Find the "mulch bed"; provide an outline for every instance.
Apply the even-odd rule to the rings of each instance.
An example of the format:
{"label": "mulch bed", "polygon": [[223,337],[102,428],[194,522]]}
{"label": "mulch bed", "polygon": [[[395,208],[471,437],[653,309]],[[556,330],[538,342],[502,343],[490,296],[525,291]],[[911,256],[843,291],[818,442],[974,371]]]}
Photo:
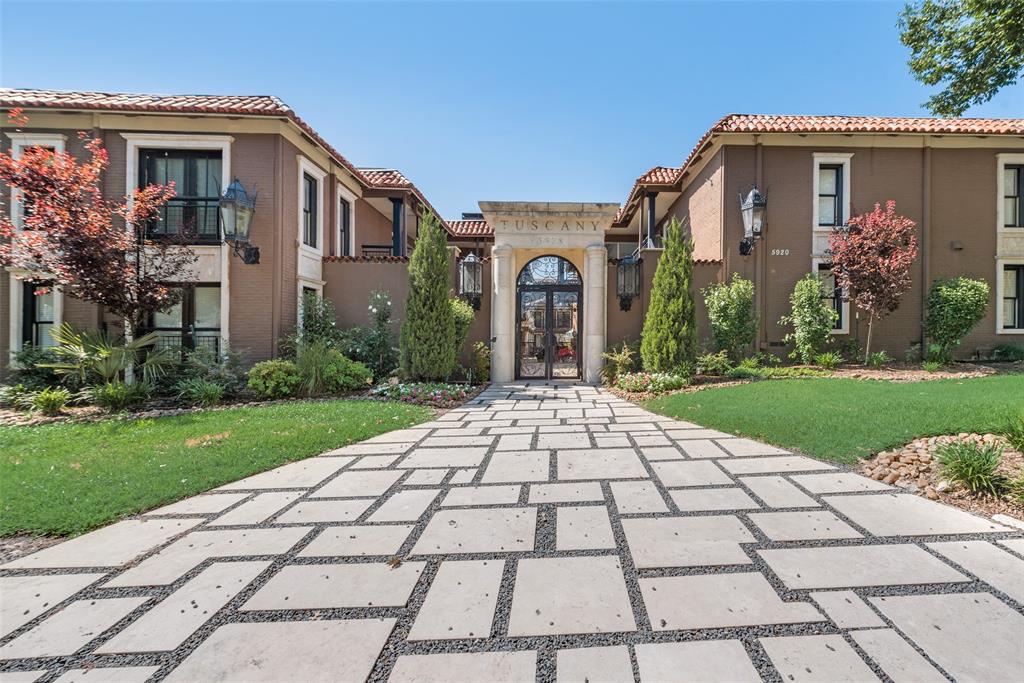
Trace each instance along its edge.
{"label": "mulch bed", "polygon": [[1003,437],[993,434],[963,434],[918,438],[901,448],[880,453],[869,459],[860,461],[859,472],[873,479],[899,487],[909,492],[934,500],[938,500],[974,513],[990,517],[995,514],[1004,514],[1024,521],[1024,502],[1007,495],[998,498],[985,495],[976,495],[948,481],[942,476],[936,455],[939,446],[954,442],[996,443],[1004,447],[1002,462],[996,471],[1013,480],[1024,475],[1024,455],[1010,447]]}

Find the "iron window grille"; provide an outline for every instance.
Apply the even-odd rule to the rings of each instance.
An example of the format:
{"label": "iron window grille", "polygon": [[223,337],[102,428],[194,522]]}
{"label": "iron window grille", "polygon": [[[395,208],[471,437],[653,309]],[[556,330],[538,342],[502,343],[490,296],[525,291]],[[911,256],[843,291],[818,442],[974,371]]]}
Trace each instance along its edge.
{"label": "iron window grille", "polygon": [[222,159],[220,151],[199,150],[140,149],[139,187],[174,182],[175,196],[159,209],[158,217],[146,226],[146,238],[153,239],[176,237],[194,244],[216,244],[220,243],[219,208]]}

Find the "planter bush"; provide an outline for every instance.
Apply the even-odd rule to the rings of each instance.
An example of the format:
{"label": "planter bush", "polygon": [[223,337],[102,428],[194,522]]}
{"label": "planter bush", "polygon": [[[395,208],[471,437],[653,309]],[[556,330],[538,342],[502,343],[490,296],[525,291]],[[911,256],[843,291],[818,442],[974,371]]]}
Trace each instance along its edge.
{"label": "planter bush", "polygon": [[809,273],[797,282],[790,297],[791,314],[780,318],[780,324],[793,326],[793,332],[788,334],[783,338],[783,342],[793,344],[794,350],[789,356],[807,364],[814,362],[816,356],[821,353],[831,340],[832,331],[838,315],[827,299],[821,279],[814,273]]}
{"label": "planter bush", "polygon": [[255,364],[249,371],[247,387],[259,397],[266,399],[285,398],[297,395],[302,380],[302,376],[295,362],[287,360],[269,360]]}
{"label": "planter bush", "polygon": [[608,386],[615,386],[620,375],[637,372],[640,368],[640,357],[637,351],[637,344],[625,340],[613,346],[602,355],[606,362],[601,370],[604,384]]}
{"label": "planter bush", "polygon": [[130,385],[120,380],[114,380],[86,387],[81,393],[82,398],[85,402],[93,404],[111,412],[117,412],[129,409],[142,403],[150,397],[151,389],[146,382],[136,382]]}
{"label": "planter bush", "polygon": [[373,378],[372,371],[363,364],[359,362],[351,360],[333,348],[329,353],[327,361],[323,369],[323,377],[325,390],[330,393],[334,393],[364,389],[371,385]]}
{"label": "planter bush", "polygon": [[716,283],[702,290],[711,330],[716,350],[727,352],[731,360],[738,361],[743,357],[745,351],[753,345],[757,334],[758,318],[754,308],[754,286],[752,282],[734,273],[730,283]]}
{"label": "planter bush", "polygon": [[451,271],[448,255],[446,234],[434,215],[424,210],[421,219],[419,237],[409,261],[409,290],[405,317],[400,334],[400,364],[404,377],[415,380],[441,380],[448,377],[455,363],[455,323],[449,298],[451,286]]}
{"label": "planter bush", "polygon": [[223,398],[226,391],[224,386],[204,377],[188,377],[176,383],[177,397],[188,404],[209,407],[219,404]]}
{"label": "planter bush", "polygon": [[728,351],[722,350],[715,353],[710,353],[699,356],[697,360],[697,372],[703,375],[718,376],[722,376],[732,369],[733,364],[728,355]]}
{"label": "planter bush", "polygon": [[692,374],[695,364],[697,344],[697,329],[694,298],[691,291],[693,275],[693,244],[691,239],[684,236],[678,219],[673,217],[666,231],[665,248],[658,261],[652,284],[649,306],[644,321],[641,339],[641,355],[644,369],[649,372]]}
{"label": "planter bush", "polygon": [[932,285],[929,293],[925,326],[925,332],[937,347],[934,359],[948,361],[952,359],[953,351],[970,332],[985,316],[989,295],[989,288],[986,281],[960,277],[949,279],[938,279]]}
{"label": "planter bush", "polygon": [[71,399],[71,394],[66,388],[58,388],[46,387],[35,394],[33,401],[33,408],[39,412],[46,416],[57,416],[62,412]]}

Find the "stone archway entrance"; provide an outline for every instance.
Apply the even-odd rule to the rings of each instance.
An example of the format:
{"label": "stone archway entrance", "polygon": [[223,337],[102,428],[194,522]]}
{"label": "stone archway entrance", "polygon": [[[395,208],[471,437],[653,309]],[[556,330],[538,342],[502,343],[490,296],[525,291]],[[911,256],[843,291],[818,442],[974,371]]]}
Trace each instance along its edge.
{"label": "stone archway entrance", "polygon": [[[599,383],[606,335],[608,261],[604,238],[619,208],[618,204],[481,201],[480,208],[495,234],[491,268],[491,326],[492,344],[491,381],[508,382],[517,379],[580,379],[589,383]],[[536,279],[549,268],[555,268],[555,282],[520,282],[521,274]],[[574,273],[575,281],[557,282],[560,266],[564,273]]]}
{"label": "stone archway entrance", "polygon": [[555,255],[548,255],[535,258],[527,263],[518,274],[517,283],[516,379],[580,379],[582,371],[580,333],[582,329],[582,280],[577,269],[570,261]]}

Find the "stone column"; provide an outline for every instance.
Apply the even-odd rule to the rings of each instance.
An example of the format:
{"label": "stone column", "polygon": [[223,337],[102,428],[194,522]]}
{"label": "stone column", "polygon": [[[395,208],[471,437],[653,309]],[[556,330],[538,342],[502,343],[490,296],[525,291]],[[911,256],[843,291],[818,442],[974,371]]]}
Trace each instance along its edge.
{"label": "stone column", "polygon": [[492,249],[491,326],[491,334],[493,338],[491,362],[491,382],[511,382],[514,378],[515,327],[514,323],[515,287],[512,258],[514,250],[509,244],[496,244]]}
{"label": "stone column", "polygon": [[601,372],[606,341],[607,290],[607,248],[602,244],[593,244],[586,247],[585,254],[584,282],[585,286],[584,301],[584,320],[585,334],[583,346],[583,380],[588,383],[599,383],[601,379]]}

